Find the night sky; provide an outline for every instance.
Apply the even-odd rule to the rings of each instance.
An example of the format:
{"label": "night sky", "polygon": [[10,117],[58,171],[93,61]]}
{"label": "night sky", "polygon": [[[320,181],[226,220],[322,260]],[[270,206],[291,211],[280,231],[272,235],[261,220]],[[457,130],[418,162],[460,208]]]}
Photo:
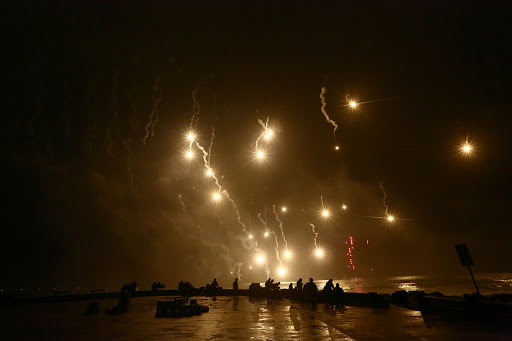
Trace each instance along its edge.
{"label": "night sky", "polygon": [[[199,149],[191,162],[182,157],[188,146],[184,138],[196,109],[198,142],[208,149],[212,124],[216,130],[210,165],[239,210],[242,222],[253,231],[260,253],[265,253],[271,276],[283,281],[320,275],[324,278],[421,274],[431,275],[464,274],[453,245],[466,241],[475,260],[475,273],[510,271],[512,193],[510,140],[511,116],[510,15],[505,2],[445,1],[328,2],[324,1],[268,2],[263,1],[203,2],[51,1],[13,1],[3,4],[3,121],[2,186],[3,190],[0,287],[119,287],[126,281],[175,283],[183,278],[201,286],[215,277],[228,284],[241,267],[242,282],[265,281],[265,266],[257,265],[255,244],[243,233],[232,205],[225,197],[217,205],[210,200],[215,183],[206,177]],[[277,233],[281,253],[284,245],[271,205],[288,207],[286,214],[279,212],[293,260],[283,262],[287,275],[278,275],[274,238],[263,239],[264,229],[257,216],[266,209],[269,229]],[[268,119],[276,137],[270,142],[259,141],[270,157],[263,164],[253,161],[254,143],[263,130],[258,121]],[[339,126],[334,143],[333,128],[321,114],[320,89],[326,86],[326,111]],[[385,187],[389,209],[398,219],[393,225],[375,217],[386,216],[379,183]],[[353,235],[356,270],[348,270],[345,240]],[[317,263],[310,223],[316,224],[319,245],[325,250],[325,257]],[[475,146],[474,155],[466,158],[457,149],[467,139]],[[353,112],[346,107],[346,95],[366,102]],[[326,221],[320,217],[321,195],[332,216]],[[154,132],[142,143],[153,111]],[[194,108],[193,92],[200,106]],[[349,210],[339,208],[344,201]]]}

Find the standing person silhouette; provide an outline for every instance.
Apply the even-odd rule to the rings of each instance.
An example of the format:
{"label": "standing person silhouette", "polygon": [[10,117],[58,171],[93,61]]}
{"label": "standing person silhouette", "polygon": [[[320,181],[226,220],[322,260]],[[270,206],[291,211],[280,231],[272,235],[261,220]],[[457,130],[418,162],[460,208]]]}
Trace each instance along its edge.
{"label": "standing person silhouette", "polygon": [[238,294],[238,278],[235,278],[235,279],[233,283],[233,296],[235,299]]}
{"label": "standing person silhouette", "polygon": [[304,286],[304,296],[307,300],[311,301],[313,310],[314,309],[316,309],[316,295],[318,290],[316,285],[313,281],[313,278],[310,278],[308,284],[307,282]]}

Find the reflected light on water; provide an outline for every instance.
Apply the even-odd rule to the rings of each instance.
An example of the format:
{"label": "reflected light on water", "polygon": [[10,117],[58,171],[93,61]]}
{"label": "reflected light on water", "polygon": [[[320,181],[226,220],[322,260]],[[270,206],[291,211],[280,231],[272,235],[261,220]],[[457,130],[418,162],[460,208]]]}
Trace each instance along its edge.
{"label": "reflected light on water", "polygon": [[399,286],[400,289],[403,290],[410,291],[414,291],[419,290],[415,283],[410,282],[408,283],[401,283]]}

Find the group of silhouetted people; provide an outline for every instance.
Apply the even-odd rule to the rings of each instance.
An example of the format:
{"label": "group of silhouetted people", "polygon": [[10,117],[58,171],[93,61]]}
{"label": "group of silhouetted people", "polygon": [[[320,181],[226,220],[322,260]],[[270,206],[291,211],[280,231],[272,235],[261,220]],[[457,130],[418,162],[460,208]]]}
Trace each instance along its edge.
{"label": "group of silhouetted people", "polygon": [[180,293],[185,293],[189,292],[194,289],[194,288],[191,283],[187,281],[185,282],[182,280],[181,280],[178,285],[178,289]]}
{"label": "group of silhouetted people", "polygon": [[137,287],[137,283],[134,281],[133,282],[127,283],[124,284],[121,289],[121,292],[125,292],[134,293],[136,291]]}
{"label": "group of silhouetted people", "polygon": [[338,282],[335,287],[333,284],[333,280],[329,279],[326,284],[322,290],[325,296],[325,299],[329,304],[334,305],[342,305],[343,303],[343,296],[344,290],[339,286]]}
{"label": "group of silhouetted people", "polygon": [[163,289],[165,288],[165,284],[163,284],[160,282],[153,282],[151,289],[153,291],[157,291],[159,289]]}
{"label": "group of silhouetted people", "polygon": [[[309,282],[303,285],[302,278],[298,278],[300,279],[296,282],[296,287],[294,288],[291,282],[288,289],[291,290],[291,295],[311,302],[313,307],[316,308],[316,302],[318,290],[317,285],[314,283],[313,278],[309,278]],[[322,293],[326,302],[331,305],[343,305],[343,291],[338,282],[335,287],[332,279],[329,279],[322,290]]]}

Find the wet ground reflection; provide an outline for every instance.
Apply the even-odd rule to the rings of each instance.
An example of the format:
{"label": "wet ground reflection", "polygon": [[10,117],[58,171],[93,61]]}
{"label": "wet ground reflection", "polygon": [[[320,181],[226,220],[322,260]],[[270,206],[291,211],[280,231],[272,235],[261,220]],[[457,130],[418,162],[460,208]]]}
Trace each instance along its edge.
{"label": "wet ground reflection", "polygon": [[428,317],[424,320],[419,312],[392,306],[388,309],[378,309],[351,307],[334,308],[320,303],[315,311],[308,303],[285,300],[274,300],[225,297],[218,297],[216,301],[203,297],[198,297],[198,304],[210,306],[210,312],[198,316],[176,319],[154,318],[157,300],[167,300],[163,297],[133,298],[130,303],[130,310],[127,314],[116,316],[109,316],[103,313],[104,309],[115,304],[115,300],[100,300],[100,313],[92,316],[83,315],[89,302],[70,302],[3,307],[0,311],[0,339],[5,340],[15,339],[61,340],[90,339],[105,340],[226,340],[381,340],[507,340],[506,336],[478,329],[470,325],[450,326]]}

